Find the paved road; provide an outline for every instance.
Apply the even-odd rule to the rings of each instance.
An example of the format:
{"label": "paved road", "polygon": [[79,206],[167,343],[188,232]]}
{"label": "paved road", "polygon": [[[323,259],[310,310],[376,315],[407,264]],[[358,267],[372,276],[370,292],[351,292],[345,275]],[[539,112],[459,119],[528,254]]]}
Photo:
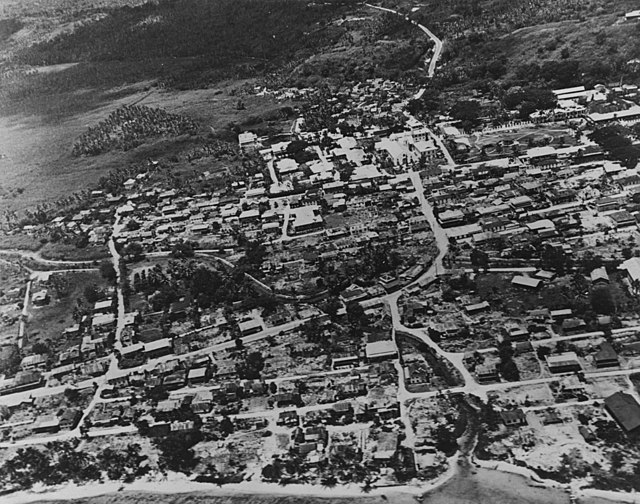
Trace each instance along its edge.
{"label": "paved road", "polygon": [[431,31],[426,27],[412,20],[407,16],[395,10],[383,7],[371,5],[372,4],[365,3],[368,7],[387,12],[400,16],[404,18],[424,32],[434,43],[434,48],[433,53],[429,59],[428,57],[428,75],[431,79],[434,75],[439,58],[440,59],[443,47],[443,42]]}

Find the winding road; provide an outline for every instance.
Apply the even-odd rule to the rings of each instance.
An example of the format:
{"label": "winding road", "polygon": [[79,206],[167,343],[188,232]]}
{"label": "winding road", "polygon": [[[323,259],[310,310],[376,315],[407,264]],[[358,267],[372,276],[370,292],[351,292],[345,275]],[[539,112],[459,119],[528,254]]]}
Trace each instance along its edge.
{"label": "winding road", "polygon": [[428,64],[428,75],[431,79],[435,74],[438,61],[440,59],[443,48],[443,42],[433,32],[423,25],[411,19],[407,16],[398,11],[391,9],[374,5],[367,3],[364,4],[371,8],[394,14],[402,17],[412,24],[416,26],[426,34],[434,43],[434,48],[433,53],[430,58],[427,58]]}

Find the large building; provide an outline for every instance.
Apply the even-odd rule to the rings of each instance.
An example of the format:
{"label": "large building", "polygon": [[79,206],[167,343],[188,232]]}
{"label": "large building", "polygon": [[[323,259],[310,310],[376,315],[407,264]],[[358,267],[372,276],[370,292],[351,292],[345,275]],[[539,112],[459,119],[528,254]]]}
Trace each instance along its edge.
{"label": "large building", "polygon": [[320,208],[316,205],[311,205],[309,206],[304,206],[293,209],[291,209],[291,234],[299,234],[311,232],[319,230],[323,227],[323,220],[320,214]]}
{"label": "large building", "polygon": [[617,392],[605,399],[605,408],[626,433],[640,433],[640,405],[632,395],[622,392]]}
{"label": "large building", "polygon": [[396,346],[392,340],[384,340],[383,341],[379,341],[368,343],[365,350],[366,356],[368,362],[375,362],[383,360],[392,359],[397,358],[398,353]]}
{"label": "large building", "polygon": [[577,356],[574,352],[566,352],[560,354],[550,355],[546,357],[547,364],[551,373],[562,373],[580,371],[582,368]]}
{"label": "large building", "polygon": [[592,126],[604,125],[613,122],[631,122],[640,119],[640,106],[635,105],[626,110],[622,110],[614,112],[598,113],[592,113],[586,116],[588,121]]}

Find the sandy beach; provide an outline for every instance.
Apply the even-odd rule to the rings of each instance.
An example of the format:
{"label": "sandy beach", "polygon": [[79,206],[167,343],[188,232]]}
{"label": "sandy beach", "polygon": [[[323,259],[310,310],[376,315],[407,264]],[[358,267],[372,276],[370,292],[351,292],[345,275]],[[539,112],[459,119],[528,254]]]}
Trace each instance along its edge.
{"label": "sandy beach", "polygon": [[[568,504],[570,500],[567,490],[542,487],[522,476],[484,468],[462,469],[446,482],[427,492],[417,487],[402,487],[402,492],[395,488],[375,489],[369,494],[364,494],[358,486],[327,488],[299,485],[282,486],[259,483],[248,483],[218,487],[213,485],[194,483],[182,479],[155,482],[141,481],[126,485],[115,483],[79,487],[67,486],[58,490],[38,492],[20,492],[4,496],[0,500],[4,504],[39,504],[72,501],[77,504],[272,504],[345,504],[357,498],[358,504],[382,504],[390,502],[394,504],[498,504]],[[633,496],[615,496],[611,494],[610,498],[579,496],[579,504],[610,504],[614,502],[634,502]]]}

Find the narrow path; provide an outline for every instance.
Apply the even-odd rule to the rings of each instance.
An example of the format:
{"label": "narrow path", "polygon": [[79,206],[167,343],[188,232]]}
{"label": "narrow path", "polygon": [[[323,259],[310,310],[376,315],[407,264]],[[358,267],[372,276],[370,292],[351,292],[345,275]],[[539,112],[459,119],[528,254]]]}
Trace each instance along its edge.
{"label": "narrow path", "polygon": [[20,318],[19,329],[17,339],[17,345],[19,350],[22,351],[26,329],[26,326],[29,313],[29,305],[31,298],[31,290],[33,282],[32,277],[27,283],[26,288],[23,307]]}
{"label": "narrow path", "polygon": [[43,258],[40,252],[36,252],[27,250],[15,249],[0,249],[0,255],[15,256],[20,258],[32,260],[38,263],[40,263],[46,266],[71,266],[94,265],[101,260],[100,259],[92,260],[55,260]]}

